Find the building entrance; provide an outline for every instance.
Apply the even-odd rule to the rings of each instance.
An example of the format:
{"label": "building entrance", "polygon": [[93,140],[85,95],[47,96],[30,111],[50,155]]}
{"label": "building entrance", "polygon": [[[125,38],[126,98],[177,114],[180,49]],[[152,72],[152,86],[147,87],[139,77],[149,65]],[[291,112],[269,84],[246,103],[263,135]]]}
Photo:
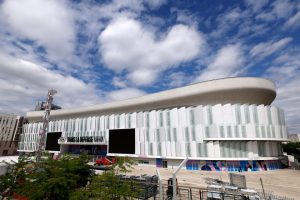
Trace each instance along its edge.
{"label": "building entrance", "polygon": [[163,160],[162,163],[162,167],[164,168],[168,168],[168,164],[167,160]]}

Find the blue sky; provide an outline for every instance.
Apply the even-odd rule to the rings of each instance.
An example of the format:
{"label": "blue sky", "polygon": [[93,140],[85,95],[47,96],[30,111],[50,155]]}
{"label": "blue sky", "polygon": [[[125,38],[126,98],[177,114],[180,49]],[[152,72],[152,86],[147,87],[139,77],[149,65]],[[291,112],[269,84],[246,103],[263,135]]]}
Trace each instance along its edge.
{"label": "blue sky", "polygon": [[273,105],[282,107],[285,111],[290,133],[300,133],[300,37],[300,2],[284,0],[253,0],[235,1],[231,0],[199,1],[133,0],[111,1],[16,0],[0,0],[0,112],[23,114],[33,109],[37,101],[44,99],[49,88],[54,88],[59,91],[55,98],[56,103],[65,108],[90,105],[125,99],[212,79],[239,76],[252,76],[272,79],[277,87],[277,97]]}

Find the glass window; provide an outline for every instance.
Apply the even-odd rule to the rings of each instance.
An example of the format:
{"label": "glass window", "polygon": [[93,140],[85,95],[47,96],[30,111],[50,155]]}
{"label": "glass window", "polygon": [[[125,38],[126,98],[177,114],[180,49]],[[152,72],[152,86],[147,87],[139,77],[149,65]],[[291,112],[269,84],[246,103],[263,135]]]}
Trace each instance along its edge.
{"label": "glass window", "polygon": [[206,142],[202,142],[204,143],[197,143],[197,153],[198,155],[196,156],[201,157],[207,157],[207,151]]}
{"label": "glass window", "polygon": [[209,138],[210,136],[209,127],[207,125],[205,128],[205,134],[206,138]]}
{"label": "glass window", "polygon": [[109,129],[109,125],[110,121],[109,123],[110,119],[109,121],[109,116],[106,116],[106,129]]}
{"label": "glass window", "polygon": [[190,141],[189,135],[189,131],[188,127],[185,127],[185,141]]}
{"label": "glass window", "polygon": [[160,141],[160,131],[161,130],[157,129],[157,138],[156,136],[157,141]]}
{"label": "glass window", "polygon": [[159,157],[160,156],[162,155],[161,150],[161,143],[160,142],[157,144],[158,146],[157,145],[158,149],[157,147],[158,153],[157,151]]}
{"label": "glass window", "polygon": [[167,114],[167,126],[170,126],[170,122],[171,120],[170,117],[171,119],[170,115],[170,111],[168,109]]}
{"label": "glass window", "polygon": [[149,145],[149,155],[153,155],[153,144],[151,142]]}
{"label": "glass window", "polygon": [[236,120],[237,124],[241,124],[241,116],[240,105],[235,105]]}
{"label": "glass window", "polygon": [[191,156],[191,152],[189,143],[186,143],[186,156],[189,157]]}
{"label": "glass window", "polygon": [[268,105],[267,110],[268,118],[269,124],[272,124],[272,119],[270,107]]}
{"label": "glass window", "polygon": [[285,125],[285,120],[283,119],[285,119],[283,110],[279,109],[280,117],[280,123],[281,125]]}
{"label": "glass window", "polygon": [[176,128],[173,128],[173,140],[176,141],[177,141],[177,132]]}
{"label": "glass window", "polygon": [[220,141],[219,145],[220,143],[220,153],[221,157],[225,157],[224,148],[224,142]]}
{"label": "glass window", "polygon": [[258,152],[259,156],[260,156],[264,157],[265,155],[265,142],[258,142]]}
{"label": "glass window", "polygon": [[203,142],[203,156],[206,157],[207,157],[207,143],[205,142]]}
{"label": "glass window", "polygon": [[160,126],[161,128],[163,125],[163,112],[160,112],[159,116]]}
{"label": "glass window", "polygon": [[230,139],[232,136],[231,126],[227,126],[227,134]]}
{"label": "glass window", "polygon": [[202,157],[201,154],[201,143],[197,143],[197,157]]}
{"label": "glass window", "polygon": [[262,126],[261,127],[262,138],[266,138],[265,128],[266,127]]}
{"label": "glass window", "polygon": [[247,142],[242,142],[242,157],[247,157]]}
{"label": "glass window", "polygon": [[231,155],[232,152],[231,149],[233,148],[231,144],[231,142],[227,142],[227,153],[228,157],[232,157],[232,153]]}
{"label": "glass window", "polygon": [[117,115],[116,120],[117,121],[116,125],[117,127],[115,128],[120,128],[120,117],[121,116]]}
{"label": "glass window", "polygon": [[147,141],[151,140],[149,138],[150,133],[149,135],[149,129],[146,129],[146,141]]}
{"label": "glass window", "polygon": [[190,111],[190,117],[191,125],[194,125],[195,124],[195,120],[194,111],[192,108]]}
{"label": "glass window", "polygon": [[129,114],[128,117],[128,128],[132,127],[131,126],[131,114]]}
{"label": "glass window", "polygon": [[169,141],[171,141],[171,129],[169,128],[167,128],[168,140]]}
{"label": "glass window", "polygon": [[84,131],[87,131],[88,130],[87,126],[88,128],[88,121],[86,117],[85,120],[85,127]]}
{"label": "glass window", "polygon": [[271,127],[269,125],[267,128],[267,137],[270,138],[271,138]]}
{"label": "glass window", "polygon": [[221,126],[219,127],[220,131],[220,136],[221,138],[225,138],[224,130],[224,126]]}
{"label": "glass window", "polygon": [[247,105],[244,106],[245,110],[245,119],[246,123],[250,123],[250,119],[249,106]]}
{"label": "glass window", "polygon": [[193,126],[191,127],[192,133],[192,140],[195,141],[196,139],[195,127]]}
{"label": "glass window", "polygon": [[272,126],[272,137],[275,138],[275,128],[276,127]]}
{"label": "glass window", "polygon": [[257,126],[255,126],[255,131],[257,139],[258,138],[260,138],[260,136],[259,127]]}
{"label": "glass window", "polygon": [[213,122],[212,110],[211,106],[207,106],[207,114],[208,124],[212,124]]}
{"label": "glass window", "polygon": [[258,116],[257,107],[255,106],[253,106],[253,113],[254,121],[257,125],[258,123]]}
{"label": "glass window", "polygon": [[239,142],[241,141],[237,142],[238,154],[237,155],[238,157],[242,157],[242,150],[243,152],[242,147],[242,143],[244,142]]}
{"label": "glass window", "polygon": [[239,130],[238,126],[233,127],[235,128],[235,137],[238,138],[239,136]]}
{"label": "glass window", "polygon": [[150,125],[150,119],[148,111],[146,114],[146,127],[149,127]]}
{"label": "glass window", "polygon": [[246,126],[244,125],[242,125],[242,137],[245,138],[246,138]]}

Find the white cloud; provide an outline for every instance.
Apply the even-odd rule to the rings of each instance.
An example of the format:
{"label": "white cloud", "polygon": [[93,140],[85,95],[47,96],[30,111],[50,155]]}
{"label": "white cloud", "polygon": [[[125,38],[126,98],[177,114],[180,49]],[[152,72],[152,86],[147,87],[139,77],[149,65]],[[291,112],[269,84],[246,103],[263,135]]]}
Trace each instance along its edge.
{"label": "white cloud", "polygon": [[[142,24],[135,20],[123,17],[116,20],[112,21],[100,35],[99,38],[100,50],[103,63],[109,68],[119,72],[125,70],[129,72],[129,78],[134,77],[135,78],[145,72],[148,73],[138,80],[131,79],[136,85],[147,85],[153,83],[158,76],[158,73],[164,70],[195,58],[199,54],[204,42],[204,40],[199,32],[198,32],[192,27],[181,25],[175,25],[166,33],[158,38],[156,37],[154,32],[143,27]],[[144,80],[144,76],[148,80]]]}
{"label": "white cloud", "polygon": [[251,49],[250,53],[251,57],[256,57],[259,59],[261,59],[274,53],[282,49],[283,48],[293,40],[291,37],[287,37],[282,39],[281,39],[277,41],[273,41],[260,43],[256,45]]}
{"label": "white cloud", "polygon": [[84,82],[71,76],[65,76],[28,61],[9,56],[0,52],[0,112],[14,112],[18,113],[22,112],[24,113],[31,109],[33,109],[37,100],[44,100],[47,94],[47,90],[52,88],[57,90],[59,92],[55,97],[55,102],[63,107],[74,107],[82,105],[89,105],[100,101],[100,98],[96,94],[97,92],[94,85],[84,83]]}
{"label": "white cloud", "polygon": [[208,67],[202,70],[200,75],[196,78],[195,82],[197,82],[214,79],[227,77],[231,76],[235,76],[240,72],[240,68],[243,66],[244,62],[244,56],[243,51],[240,45],[238,44],[234,44],[236,45],[228,45],[219,50],[217,54],[213,60],[211,64],[208,65]]}
{"label": "white cloud", "polygon": [[273,8],[272,12],[279,18],[285,18],[287,17],[292,13],[294,5],[293,4],[293,3],[288,0],[278,0],[273,3]]}
{"label": "white cloud", "polygon": [[134,88],[124,88],[119,90],[113,91],[107,94],[108,101],[109,100],[114,100],[112,101],[123,100],[128,99],[145,95],[146,93],[144,91]]}
{"label": "white cloud", "polygon": [[245,10],[245,12],[238,8],[234,8],[229,10],[224,13],[221,13],[216,19],[217,24],[217,28],[212,29],[212,31],[210,35],[215,38],[226,37],[226,33],[228,32],[238,25],[246,20],[249,14],[249,11]]}
{"label": "white cloud", "polygon": [[168,80],[166,82],[166,86],[170,88],[174,88],[179,87],[186,85],[190,83],[193,77],[193,76],[190,75],[180,71],[176,72],[174,72],[168,75],[166,76],[168,76]]}
{"label": "white cloud", "polygon": [[274,21],[272,20],[276,19],[276,15],[275,15],[271,12],[263,12],[261,13],[255,16],[257,17],[254,18],[259,19],[265,21]]}
{"label": "white cloud", "polygon": [[145,0],[145,3],[149,5],[151,7],[149,8],[156,9],[167,3],[167,0]]}
{"label": "white cloud", "polygon": [[101,16],[106,18],[110,18],[110,19],[122,16],[127,16],[136,17],[140,15],[141,11],[145,10],[144,9],[144,6],[142,1],[136,0],[125,0],[121,1],[117,0],[113,0],[113,1],[101,6],[99,11]]}
{"label": "white cloud", "polygon": [[300,11],[297,12],[297,13],[290,18],[288,20],[285,24],[285,28],[295,28],[299,26],[300,26]]}
{"label": "white cloud", "polygon": [[74,49],[74,42],[75,38],[74,23],[71,9],[66,5],[65,1],[55,0],[46,0],[42,1],[36,0],[25,0],[21,1],[15,0],[6,0],[1,5],[1,17],[4,22],[8,26],[11,33],[21,39],[27,39],[35,41],[37,45],[45,48],[50,58],[54,59],[66,60],[72,56]]}
{"label": "white cloud", "polygon": [[288,125],[289,131],[291,133],[299,133],[300,127],[300,118],[299,114],[300,110],[300,86],[299,88],[300,82],[300,52],[297,48],[297,50],[292,50],[288,51],[281,55],[274,61],[272,66],[266,72],[266,76],[271,79],[274,80],[277,86],[277,95],[276,99],[273,104],[283,109],[284,109],[285,113],[286,121]]}
{"label": "white cloud", "polygon": [[[285,110],[285,118],[289,129],[289,133],[299,133],[300,125],[300,119],[299,115],[300,109],[300,86],[299,88],[300,82],[300,75],[299,70],[296,75],[288,81],[277,84],[277,97],[273,104]],[[276,69],[277,73],[276,76],[278,76],[282,75],[283,76],[287,74],[285,73],[280,74],[280,71],[285,71],[285,69],[280,70]],[[275,80],[276,82],[276,79],[272,79]]]}
{"label": "white cloud", "polygon": [[128,79],[134,84],[143,86],[146,85],[150,85],[150,84],[155,82],[157,79],[159,75],[158,69],[157,71],[151,69],[143,68],[145,69],[140,69],[134,70],[128,74]]}
{"label": "white cloud", "polygon": [[245,1],[247,5],[252,7],[254,11],[254,12],[258,11],[267,4],[269,0],[258,0],[260,1],[254,0],[245,0]]}
{"label": "white cloud", "polygon": [[198,16],[194,13],[193,13],[188,10],[186,10],[178,9],[174,7],[175,8],[171,8],[171,11],[172,15],[176,15],[176,19],[177,23],[181,23],[186,24],[192,26],[197,26],[197,25],[199,21]]}
{"label": "white cloud", "polygon": [[125,81],[123,78],[123,80],[119,77],[116,76],[114,77],[112,82],[114,86],[121,88],[127,87],[126,79]]}

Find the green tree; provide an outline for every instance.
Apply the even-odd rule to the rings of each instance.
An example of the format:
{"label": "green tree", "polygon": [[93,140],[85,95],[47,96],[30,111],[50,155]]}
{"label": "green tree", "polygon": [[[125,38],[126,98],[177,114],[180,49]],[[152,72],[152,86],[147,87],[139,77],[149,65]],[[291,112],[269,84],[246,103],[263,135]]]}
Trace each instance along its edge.
{"label": "green tree", "polygon": [[286,152],[291,155],[296,155],[294,156],[300,157],[300,142],[289,142],[287,143],[282,145],[284,153],[285,152]]}
{"label": "green tree", "polygon": [[117,175],[121,173],[124,174],[130,171],[135,163],[133,160],[127,157],[119,157],[109,170],[99,175],[93,177],[90,185],[86,188],[82,188],[75,191],[69,196],[71,200],[99,199],[104,200],[112,200],[127,199],[131,197],[136,197],[140,194],[141,190],[135,182],[129,181],[120,181]]}
{"label": "green tree", "polygon": [[69,199],[69,194],[74,190],[81,187],[85,186],[90,179],[93,175],[93,171],[90,170],[88,164],[87,166],[88,158],[86,155],[81,155],[78,157],[73,157],[69,155],[64,155],[61,159],[57,160],[53,160],[49,155],[46,159],[43,159],[38,163],[33,162],[28,159],[24,159],[17,163],[5,176],[1,177],[1,179],[6,179],[7,177],[9,181],[5,182],[5,184],[1,185],[1,191],[7,190],[4,188],[10,188],[10,190],[28,198],[29,199],[37,200],[44,199]]}
{"label": "green tree", "polygon": [[12,194],[12,192],[18,190],[22,184],[23,185],[26,181],[26,177],[30,172],[34,166],[34,164],[30,158],[25,156],[20,156],[17,163],[6,163],[7,167],[7,173],[1,176],[0,177],[0,194],[7,193]]}

